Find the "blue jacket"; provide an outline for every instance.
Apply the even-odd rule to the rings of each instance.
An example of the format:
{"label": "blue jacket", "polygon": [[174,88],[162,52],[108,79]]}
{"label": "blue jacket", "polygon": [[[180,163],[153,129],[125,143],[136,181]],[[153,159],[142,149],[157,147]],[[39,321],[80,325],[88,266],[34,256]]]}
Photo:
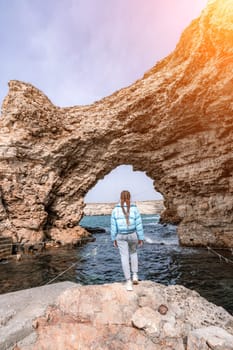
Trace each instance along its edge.
{"label": "blue jacket", "polygon": [[112,212],[111,219],[111,238],[113,242],[116,238],[117,234],[126,234],[136,232],[139,240],[144,240],[144,235],[142,223],[141,216],[136,205],[131,203],[130,207],[129,220],[129,224],[127,227],[126,219],[120,204],[117,204],[113,210]]}

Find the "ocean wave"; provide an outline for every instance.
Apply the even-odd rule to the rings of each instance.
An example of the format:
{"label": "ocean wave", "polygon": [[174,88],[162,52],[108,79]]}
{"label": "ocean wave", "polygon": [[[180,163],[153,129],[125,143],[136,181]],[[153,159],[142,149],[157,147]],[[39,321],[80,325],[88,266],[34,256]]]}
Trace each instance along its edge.
{"label": "ocean wave", "polygon": [[142,217],[143,222],[144,220],[147,221],[155,219],[159,219],[159,215],[156,216]]}
{"label": "ocean wave", "polygon": [[146,223],[143,222],[143,226],[161,226],[158,222]]}
{"label": "ocean wave", "polygon": [[9,261],[6,259],[5,260],[1,260],[0,263],[2,266],[4,264],[8,264]]}
{"label": "ocean wave", "polygon": [[178,240],[173,239],[171,240],[163,240],[153,239],[149,237],[145,237],[145,243],[152,244],[162,245],[171,246],[171,245],[176,246],[178,245]]}

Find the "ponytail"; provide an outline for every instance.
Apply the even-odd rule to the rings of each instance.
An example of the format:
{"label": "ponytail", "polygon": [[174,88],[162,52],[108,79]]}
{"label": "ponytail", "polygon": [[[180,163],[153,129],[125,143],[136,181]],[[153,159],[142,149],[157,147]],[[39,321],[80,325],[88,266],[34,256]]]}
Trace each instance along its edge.
{"label": "ponytail", "polygon": [[[120,201],[121,199],[121,207],[126,219],[127,226],[129,225],[129,221],[130,207],[130,192],[125,190],[121,192]],[[124,206],[124,205],[126,202],[126,210]]]}

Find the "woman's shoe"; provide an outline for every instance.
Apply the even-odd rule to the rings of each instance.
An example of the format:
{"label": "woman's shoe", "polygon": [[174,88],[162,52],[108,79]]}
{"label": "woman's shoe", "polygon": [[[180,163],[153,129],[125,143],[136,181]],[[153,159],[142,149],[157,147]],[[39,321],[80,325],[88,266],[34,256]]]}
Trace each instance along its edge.
{"label": "woman's shoe", "polygon": [[132,282],[131,280],[127,280],[126,283],[126,290],[129,291],[133,291]]}
{"label": "woman's shoe", "polygon": [[137,273],[133,273],[133,284],[136,284],[134,285],[138,284],[138,274]]}

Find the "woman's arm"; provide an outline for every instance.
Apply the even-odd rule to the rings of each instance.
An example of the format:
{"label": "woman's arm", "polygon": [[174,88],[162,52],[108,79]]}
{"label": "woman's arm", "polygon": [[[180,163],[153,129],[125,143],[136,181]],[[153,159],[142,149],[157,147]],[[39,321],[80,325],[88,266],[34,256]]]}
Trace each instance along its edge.
{"label": "woman's arm", "polygon": [[115,213],[113,209],[111,216],[111,237],[112,241],[115,241],[116,240],[117,230],[117,224],[115,216]]}
{"label": "woman's arm", "polygon": [[135,209],[135,218],[136,230],[139,241],[143,241],[144,239],[144,234],[142,222],[141,216],[139,212],[137,206]]}

